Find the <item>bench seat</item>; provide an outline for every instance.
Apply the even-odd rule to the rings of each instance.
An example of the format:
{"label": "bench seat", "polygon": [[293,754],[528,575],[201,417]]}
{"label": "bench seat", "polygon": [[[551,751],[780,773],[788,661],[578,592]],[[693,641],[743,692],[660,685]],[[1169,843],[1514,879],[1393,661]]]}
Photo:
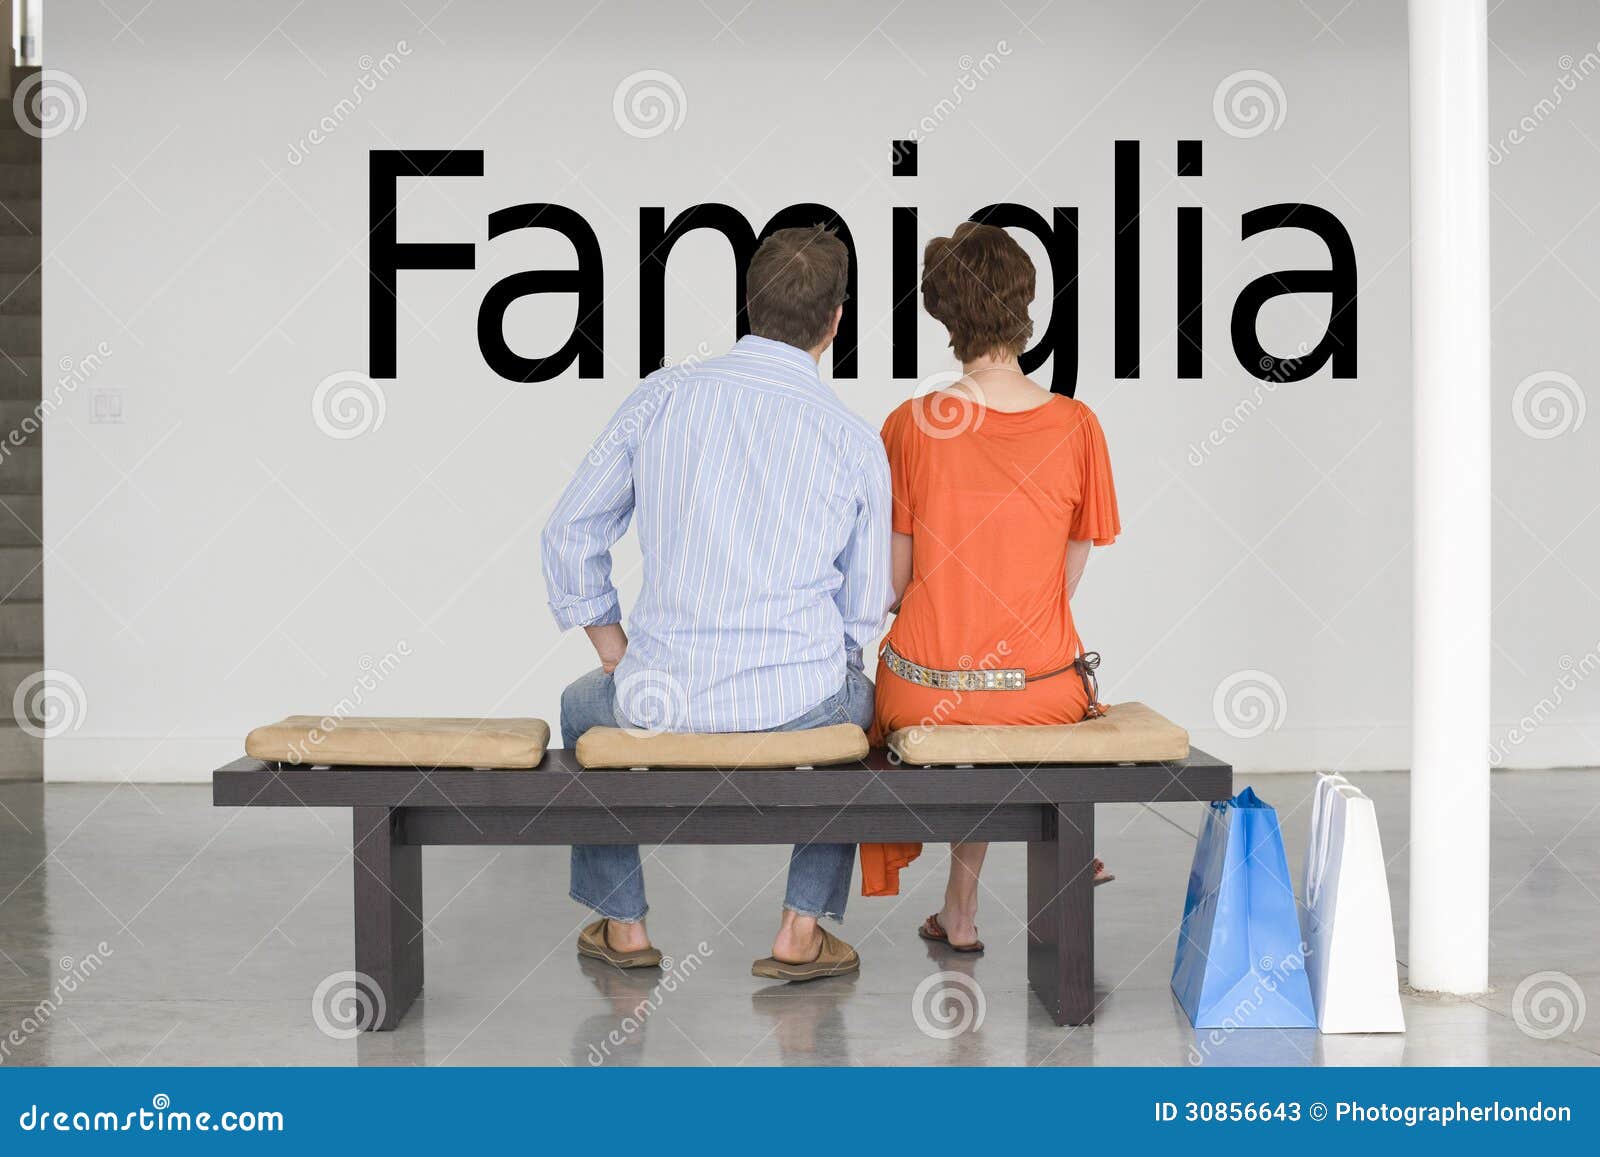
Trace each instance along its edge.
{"label": "bench seat", "polygon": [[1231,767],[1196,748],[1179,760],[1131,765],[1027,763],[970,767],[907,767],[880,748],[855,761],[813,769],[684,767],[663,771],[585,770],[572,749],[551,749],[537,767],[513,772],[489,772],[442,766],[309,766],[245,757],[213,772],[213,798],[216,806],[350,806],[354,855],[355,968],[381,990],[383,1015],[370,1029],[394,1028],[423,986],[422,847],[426,845],[705,844],[983,840],[1027,843],[1028,981],[1058,1025],[1093,1021],[1094,804],[1103,802],[1210,801],[1232,796]]}
{"label": "bench seat", "polygon": [[1109,706],[1101,716],[1072,724],[1017,726],[942,725],[902,729],[892,732],[886,739],[888,747],[906,763],[920,766],[1001,763],[1101,764],[1111,762],[1157,762],[1183,759],[1189,752],[1188,732],[1142,703],[1132,702]]}
{"label": "bench seat", "polygon": [[264,760],[298,764],[455,767],[497,769],[532,768],[542,761],[551,732],[546,720],[533,718],[387,717],[290,716],[275,723],[253,729],[244,743],[247,755]]}
{"label": "bench seat", "polygon": [[860,761],[869,751],[866,733],[855,724],[838,725],[795,731],[725,733],[648,733],[613,727],[594,727],[580,737],[575,749],[578,762],[586,769],[643,768],[666,769],[699,768],[802,768]]}

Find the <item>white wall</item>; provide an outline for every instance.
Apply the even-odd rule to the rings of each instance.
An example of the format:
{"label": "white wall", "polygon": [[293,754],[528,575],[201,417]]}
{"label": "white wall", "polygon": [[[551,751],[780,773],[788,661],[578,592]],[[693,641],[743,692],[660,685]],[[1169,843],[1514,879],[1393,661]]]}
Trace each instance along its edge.
{"label": "white wall", "polygon": [[[47,660],[84,688],[78,726],[48,741],[48,778],[196,779],[239,751],[247,728],[285,713],[326,711],[388,654],[399,659],[362,706],[374,714],[555,714],[560,686],[592,663],[581,634],[558,636],[544,610],[536,534],[571,465],[636,376],[638,207],[725,200],[757,219],[797,199],[834,205],[854,229],[861,258],[861,376],[837,387],[874,422],[911,392],[889,367],[889,207],[916,203],[926,238],[991,200],[1081,208],[1080,395],[1099,411],[1112,443],[1126,536],[1093,560],[1077,613],[1112,698],[1142,698],[1191,727],[1197,743],[1250,768],[1404,767],[1409,753],[1409,417],[1405,30],[1402,4],[1054,3],[1027,26],[1003,3],[754,5],[724,27],[698,2],[534,8],[458,0],[426,28],[399,2],[331,5],[167,3],[129,14],[138,43],[99,5],[53,17],[50,61],[82,85],[88,116],[46,146],[45,366],[111,351],[51,416],[46,432]],[[1511,393],[1534,370],[1594,373],[1593,200],[1600,79],[1586,79],[1496,171],[1496,618],[1495,693],[1501,735],[1596,645],[1600,520],[1589,520],[1600,418],[1553,440],[1527,437],[1513,420]],[[566,203],[589,219],[605,251],[607,378],[514,385],[485,367],[475,341],[476,306],[494,280],[523,268],[571,263],[565,243],[530,233],[484,242],[489,211],[534,199]],[[1227,329],[1233,298],[1263,271],[1326,262],[1320,244],[1287,231],[1241,243],[1239,214],[1263,204],[1301,199],[1334,211],[1352,235],[1359,264],[1360,377],[1263,388],[1234,361]],[[399,378],[384,382],[385,421],[357,439],[331,439],[313,421],[312,392],[329,373],[367,368],[367,153],[371,148],[484,148],[485,177],[419,182],[400,208],[401,239],[477,241],[475,272],[402,272]],[[1496,18],[1494,125],[1509,124],[1555,82],[1558,54],[1594,50],[1597,19],[1580,5],[1526,5]],[[1143,140],[1143,377],[1119,382],[1111,373],[1112,143]],[[731,278],[724,246],[707,235],[678,247],[669,297],[668,350],[679,357],[732,339]],[[1205,205],[1206,377],[1178,381],[1172,348],[1176,207]],[[628,135],[612,115],[618,82],[642,68],[671,72],[687,97],[683,125],[649,140]],[[1510,752],[1515,763],[1588,763],[1600,709],[1596,679]],[[1212,107],[1220,83],[1250,69],[1267,71],[1283,90],[1283,123],[1252,137],[1226,133]],[[1265,344],[1287,352],[1321,334],[1325,300],[1264,312]],[[513,346],[552,350],[572,319],[568,300],[512,312]],[[886,149],[927,117],[919,178],[889,182]],[[1218,689],[1265,687],[1265,732],[1254,736],[1247,708],[1214,706]],[[400,61],[347,118],[332,110],[386,52]],[[1177,138],[1205,140],[1205,177],[1173,179]],[[988,52],[1001,59],[948,116],[935,110]],[[921,372],[949,366],[937,326],[922,318]],[[122,390],[123,422],[91,421],[97,390]],[[329,114],[338,126],[296,164],[290,147]],[[1263,399],[1197,466],[1190,448]],[[618,554],[626,602],[638,559],[630,544]]]}

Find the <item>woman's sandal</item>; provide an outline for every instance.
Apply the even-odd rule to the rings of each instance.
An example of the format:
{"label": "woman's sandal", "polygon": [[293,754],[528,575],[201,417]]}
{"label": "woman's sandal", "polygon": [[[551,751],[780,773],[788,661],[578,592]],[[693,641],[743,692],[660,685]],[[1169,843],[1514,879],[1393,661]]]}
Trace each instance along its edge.
{"label": "woman's sandal", "polygon": [[1103,861],[1097,858],[1093,862],[1095,874],[1092,883],[1095,887],[1112,882],[1116,879],[1115,875],[1107,872]]}
{"label": "woman's sandal", "polygon": [[931,914],[918,929],[918,935],[925,940],[946,945],[955,952],[966,954],[983,953],[985,946],[981,940],[976,940],[969,944],[957,944],[951,941],[940,923],[936,914]]}

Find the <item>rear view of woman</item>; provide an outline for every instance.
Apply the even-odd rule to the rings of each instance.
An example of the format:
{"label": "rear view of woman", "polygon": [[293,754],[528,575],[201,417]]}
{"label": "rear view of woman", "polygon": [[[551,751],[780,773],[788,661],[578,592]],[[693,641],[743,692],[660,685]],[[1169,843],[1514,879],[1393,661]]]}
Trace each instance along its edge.
{"label": "rear view of woman", "polygon": [[[922,287],[925,309],[946,327],[963,375],[947,389],[912,399],[892,412],[882,429],[893,476],[893,564],[899,611],[881,652],[876,681],[876,731],[948,725],[1072,724],[1097,707],[1069,602],[1093,545],[1109,545],[1120,530],[1110,462],[1101,426],[1087,405],[1036,385],[1017,363],[1033,331],[1028,311],[1035,292],[1035,268],[1024,250],[1001,228],[968,222],[926,247]],[[961,950],[981,951],[976,924],[978,878],[987,844],[954,843],[944,906],[924,923],[919,934]],[[896,894],[898,870],[920,852],[920,845],[863,845],[863,878],[867,894]]]}

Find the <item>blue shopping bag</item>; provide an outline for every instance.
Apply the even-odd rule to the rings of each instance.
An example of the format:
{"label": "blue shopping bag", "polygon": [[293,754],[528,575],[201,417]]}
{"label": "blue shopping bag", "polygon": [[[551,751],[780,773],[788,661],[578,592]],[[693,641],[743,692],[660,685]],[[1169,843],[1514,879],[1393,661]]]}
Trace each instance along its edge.
{"label": "blue shopping bag", "polygon": [[1171,986],[1195,1028],[1283,1028],[1316,1026],[1295,899],[1276,811],[1247,788],[1232,799],[1210,804],[1193,859]]}

